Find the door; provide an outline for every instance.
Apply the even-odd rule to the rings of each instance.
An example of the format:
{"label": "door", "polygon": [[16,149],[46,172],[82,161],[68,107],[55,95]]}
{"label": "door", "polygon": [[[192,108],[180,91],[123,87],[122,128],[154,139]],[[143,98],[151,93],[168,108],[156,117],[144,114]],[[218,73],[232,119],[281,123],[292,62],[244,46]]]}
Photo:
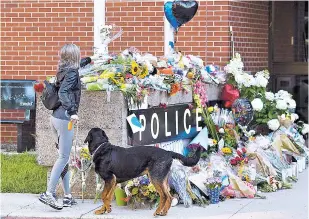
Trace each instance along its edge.
{"label": "door", "polygon": [[271,3],[270,36],[269,47],[270,45],[270,68],[272,76],[272,89],[275,93],[279,90],[286,90],[292,94],[297,103],[296,113],[299,113],[300,118],[308,122],[308,1],[274,1]]}

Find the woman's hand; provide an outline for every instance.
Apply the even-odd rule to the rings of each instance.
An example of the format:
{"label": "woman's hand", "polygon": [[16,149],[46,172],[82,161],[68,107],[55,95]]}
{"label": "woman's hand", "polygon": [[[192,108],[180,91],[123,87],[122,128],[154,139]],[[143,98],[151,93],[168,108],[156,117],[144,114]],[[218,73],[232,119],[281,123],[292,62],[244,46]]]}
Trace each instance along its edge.
{"label": "woman's hand", "polygon": [[70,118],[73,124],[76,124],[77,123],[79,119],[77,115],[72,115]]}

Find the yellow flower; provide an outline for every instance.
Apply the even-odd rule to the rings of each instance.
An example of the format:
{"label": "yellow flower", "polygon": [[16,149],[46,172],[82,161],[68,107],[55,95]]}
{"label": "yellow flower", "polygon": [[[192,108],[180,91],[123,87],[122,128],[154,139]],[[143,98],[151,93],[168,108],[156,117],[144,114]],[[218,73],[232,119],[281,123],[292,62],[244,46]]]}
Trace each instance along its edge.
{"label": "yellow flower", "polygon": [[210,113],[214,111],[214,107],[208,107],[208,112],[210,112]]}
{"label": "yellow flower", "polygon": [[254,136],[250,136],[249,139],[249,141],[254,141],[255,139],[255,137]]}
{"label": "yellow flower", "polygon": [[145,78],[148,74],[148,69],[146,65],[144,65],[143,67],[142,65],[142,70],[139,76],[140,80],[141,79]]}
{"label": "yellow flower", "polygon": [[156,190],[153,184],[151,182],[148,186],[148,190],[151,192],[156,192]]}
{"label": "yellow flower", "polygon": [[138,64],[134,61],[132,61],[131,66],[131,71],[132,75],[136,75],[141,71]]}
{"label": "yellow flower", "polygon": [[120,88],[121,90],[125,90],[126,88],[126,84],[121,84]]}
{"label": "yellow flower", "polygon": [[221,151],[225,154],[231,154],[232,152],[230,148],[226,147],[222,148]]}
{"label": "yellow flower", "polygon": [[213,145],[217,145],[217,140],[213,139]]}
{"label": "yellow flower", "polygon": [[110,71],[108,70],[110,69],[106,69],[99,77],[101,79],[107,79],[113,77],[114,77],[115,73]]}

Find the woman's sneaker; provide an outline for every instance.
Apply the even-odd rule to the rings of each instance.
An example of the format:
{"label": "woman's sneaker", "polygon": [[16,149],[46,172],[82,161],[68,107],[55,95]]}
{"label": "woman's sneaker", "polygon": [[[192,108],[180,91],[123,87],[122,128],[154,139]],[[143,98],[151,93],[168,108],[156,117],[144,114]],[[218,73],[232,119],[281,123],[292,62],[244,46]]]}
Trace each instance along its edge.
{"label": "woman's sneaker", "polygon": [[77,203],[72,196],[73,195],[66,195],[65,197],[64,195],[63,202],[63,207],[71,207],[72,205],[76,205]]}
{"label": "woman's sneaker", "polygon": [[62,205],[58,203],[56,196],[51,193],[50,193],[45,192],[40,195],[39,200],[43,203],[50,206],[51,207],[57,210],[62,210],[63,208],[63,206]]}

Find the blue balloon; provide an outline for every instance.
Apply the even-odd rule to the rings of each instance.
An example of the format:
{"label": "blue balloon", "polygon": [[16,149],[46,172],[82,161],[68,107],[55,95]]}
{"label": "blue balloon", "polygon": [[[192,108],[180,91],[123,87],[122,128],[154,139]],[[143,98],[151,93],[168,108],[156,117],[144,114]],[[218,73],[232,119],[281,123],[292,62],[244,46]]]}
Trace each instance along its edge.
{"label": "blue balloon", "polygon": [[177,21],[177,20],[173,14],[173,2],[169,2],[171,1],[167,2],[166,2],[164,6],[164,12],[167,19],[173,28],[177,31],[179,27],[179,25]]}

